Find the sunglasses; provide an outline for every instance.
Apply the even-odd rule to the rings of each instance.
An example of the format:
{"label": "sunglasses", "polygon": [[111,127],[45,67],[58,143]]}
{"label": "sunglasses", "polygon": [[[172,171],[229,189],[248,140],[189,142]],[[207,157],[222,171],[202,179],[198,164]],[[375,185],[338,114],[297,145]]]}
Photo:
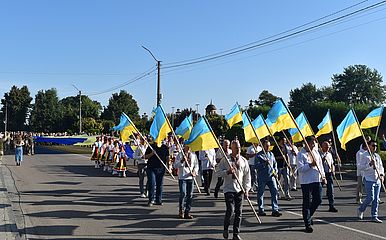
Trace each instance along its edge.
{"label": "sunglasses", "polygon": [[373,147],[377,147],[378,146],[374,144],[370,145]]}

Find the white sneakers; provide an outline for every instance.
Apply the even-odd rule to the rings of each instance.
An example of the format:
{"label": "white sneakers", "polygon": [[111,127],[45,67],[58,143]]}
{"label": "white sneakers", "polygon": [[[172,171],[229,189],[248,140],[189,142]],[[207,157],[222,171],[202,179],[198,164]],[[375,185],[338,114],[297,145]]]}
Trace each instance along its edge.
{"label": "white sneakers", "polygon": [[373,218],[372,217],[372,222],[378,223],[382,223],[382,220],[381,220],[377,217]]}
{"label": "white sneakers", "polygon": [[363,218],[363,214],[365,213],[361,212],[358,208],[357,211],[357,213],[358,219],[362,220]]}

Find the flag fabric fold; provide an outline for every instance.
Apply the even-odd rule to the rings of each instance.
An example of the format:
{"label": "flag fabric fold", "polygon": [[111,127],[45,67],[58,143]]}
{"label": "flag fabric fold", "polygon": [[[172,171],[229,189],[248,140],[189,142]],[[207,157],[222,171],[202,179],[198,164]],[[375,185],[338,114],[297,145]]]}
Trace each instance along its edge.
{"label": "flag fabric fold", "polygon": [[229,114],[225,115],[225,119],[227,122],[230,128],[235,124],[242,121],[242,114],[239,107],[238,103],[236,103],[232,108]]}
{"label": "flag fabric fold", "polygon": [[270,129],[272,133],[273,134],[280,131],[292,128],[296,128],[296,126],[292,119],[283,102],[279,98],[274,104],[268,113],[267,118],[272,125],[271,124]]}
{"label": "flag fabric fold", "polygon": [[120,123],[116,126],[115,126],[111,129],[115,131],[120,131],[120,135],[122,142],[127,142],[129,141],[129,137],[136,131],[134,125],[134,124],[128,116],[124,113],[123,112],[120,118]]}
{"label": "flag fabric fold", "polygon": [[167,121],[166,117],[162,108],[160,104],[155,110],[155,115],[152,124],[150,128],[150,134],[154,140],[154,142],[156,142],[158,147],[162,146],[162,141],[166,138],[169,132],[173,132],[169,125]]}
{"label": "flag fabric fold", "polygon": [[318,128],[318,132],[314,135],[317,137],[318,137],[324,134],[327,134],[333,131],[333,127],[330,112],[330,110],[328,110],[325,116],[322,120],[322,122],[317,126]]}
{"label": "flag fabric fold", "polygon": [[371,111],[361,123],[361,128],[364,129],[375,127],[376,127],[379,125],[383,112],[383,106],[380,107],[375,109]]}
{"label": "flag fabric fold", "polygon": [[193,152],[195,151],[206,150],[218,147],[217,142],[212,133],[203,116],[197,122],[192,129],[191,133],[188,140],[185,141],[185,144],[189,146]]}
{"label": "flag fabric fold", "polygon": [[341,148],[345,150],[346,150],[346,143],[360,136],[361,136],[361,130],[354,114],[353,110],[350,110],[339,126],[337,128],[337,135],[339,140],[341,144]]}
{"label": "flag fabric fold", "polygon": [[[302,112],[295,120],[300,130],[304,137],[311,136],[313,135],[313,132],[311,127],[309,124],[304,112]],[[292,128],[288,130],[292,138],[293,143],[303,141],[303,139],[298,129],[296,128]]]}
{"label": "flag fabric fold", "polygon": [[191,113],[190,115],[186,117],[176,129],[175,131],[176,135],[183,137],[186,141],[188,139],[192,129],[193,125],[193,117]]}
{"label": "flag fabric fold", "polygon": [[258,134],[259,139],[261,139],[265,138],[265,137],[270,135],[269,131],[266,124],[265,123],[262,114],[260,114],[256,119],[252,121],[252,124],[255,129],[257,136]]}
{"label": "flag fabric fold", "polygon": [[245,139],[246,142],[249,142],[258,143],[258,139],[257,139],[255,134],[254,131],[253,126],[248,118],[247,114],[245,111],[242,115],[243,127]]}

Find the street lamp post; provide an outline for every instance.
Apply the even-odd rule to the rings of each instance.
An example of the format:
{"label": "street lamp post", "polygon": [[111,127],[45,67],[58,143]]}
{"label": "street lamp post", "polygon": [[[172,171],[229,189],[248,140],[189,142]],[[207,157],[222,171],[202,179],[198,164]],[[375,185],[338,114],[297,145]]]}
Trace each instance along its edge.
{"label": "street lamp post", "polygon": [[147,48],[143,46],[142,46],[146,51],[150,53],[150,54],[157,63],[157,105],[158,107],[161,103],[162,95],[161,97],[160,84],[160,75],[161,61],[157,60],[151,51]]}
{"label": "street lamp post", "polygon": [[199,112],[198,114],[199,110],[199,105],[201,104],[197,103],[195,104],[196,106],[196,115],[197,119],[196,119],[198,122],[198,116]]}
{"label": "street lamp post", "polygon": [[174,108],[176,107],[172,107],[172,117],[171,115],[172,119],[172,126],[174,129]]}
{"label": "street lamp post", "polygon": [[8,114],[7,115],[8,111],[7,109],[8,107],[8,102],[6,98],[5,101],[5,113],[4,128],[4,134],[6,134],[7,130]]}
{"label": "street lamp post", "polygon": [[83,133],[82,132],[82,122],[81,107],[82,102],[81,99],[81,90],[79,90],[73,83],[72,85],[77,91],[78,89],[79,95],[79,134]]}

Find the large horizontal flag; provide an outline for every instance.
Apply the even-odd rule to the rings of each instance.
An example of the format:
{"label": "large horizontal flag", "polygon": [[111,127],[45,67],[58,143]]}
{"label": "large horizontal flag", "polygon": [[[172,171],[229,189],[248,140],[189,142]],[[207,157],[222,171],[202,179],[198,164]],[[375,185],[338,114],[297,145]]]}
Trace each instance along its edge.
{"label": "large horizontal flag", "polygon": [[123,112],[120,118],[120,122],[116,127],[115,125],[112,129],[115,131],[119,130],[122,142],[128,142],[129,140],[129,138],[136,130],[134,125],[130,118],[124,113]]}
{"label": "large horizontal flag", "polygon": [[317,126],[319,130],[318,131],[315,135],[317,137],[321,136],[319,135],[327,134],[333,131],[332,121],[331,119],[330,110],[328,110],[327,113],[320,124]]}
{"label": "large horizontal flag", "polygon": [[225,119],[227,122],[230,128],[235,124],[241,121],[242,121],[242,114],[239,106],[237,102],[232,108],[229,114],[225,115]]}
{"label": "large horizontal flag", "polygon": [[383,112],[383,106],[380,107],[375,109],[371,111],[361,123],[361,128],[364,129],[375,127],[377,127],[380,123]]}
{"label": "large horizontal flag", "polygon": [[191,150],[194,151],[206,150],[218,147],[217,142],[212,133],[204,118],[205,117],[201,117],[194,126],[192,130],[188,140],[184,141],[186,145],[190,146]]}
{"label": "large horizontal flag", "polygon": [[281,99],[278,99],[274,104],[268,113],[267,118],[272,124],[270,127],[270,129],[272,133],[273,134],[280,131],[292,128],[296,128],[296,126],[291,117],[285,106]]}
{"label": "large horizontal flag", "polygon": [[176,135],[183,137],[186,141],[188,139],[191,132],[191,130],[193,126],[193,117],[191,113],[190,115],[185,118],[177,128],[175,131]]}
{"label": "large horizontal flag", "polygon": [[361,136],[361,130],[354,114],[353,110],[350,110],[339,126],[337,128],[337,135],[339,140],[341,144],[341,148],[345,150],[346,150],[346,143],[353,139],[357,138],[357,137]]}
{"label": "large horizontal flag", "polygon": [[243,127],[244,131],[245,141],[248,142],[258,143],[258,139],[257,139],[252,125],[246,112],[245,111],[242,115]]}
{"label": "large horizontal flag", "polygon": [[265,138],[265,137],[270,135],[269,131],[266,124],[265,123],[262,114],[260,114],[253,122],[252,120],[252,125],[254,126],[256,134],[258,135],[259,139],[261,139]]}
{"label": "large horizontal flag", "polygon": [[[313,132],[311,126],[310,126],[304,113],[303,111],[299,116],[295,119],[298,126],[300,130],[304,137],[311,136],[313,135]],[[293,143],[303,141],[303,139],[298,129],[296,128],[292,128],[288,130],[292,138]]]}
{"label": "large horizontal flag", "polygon": [[167,121],[166,117],[162,108],[160,104],[155,110],[155,115],[152,124],[150,128],[150,134],[159,148],[162,144],[162,141],[166,138],[169,132],[173,132],[169,125]]}

